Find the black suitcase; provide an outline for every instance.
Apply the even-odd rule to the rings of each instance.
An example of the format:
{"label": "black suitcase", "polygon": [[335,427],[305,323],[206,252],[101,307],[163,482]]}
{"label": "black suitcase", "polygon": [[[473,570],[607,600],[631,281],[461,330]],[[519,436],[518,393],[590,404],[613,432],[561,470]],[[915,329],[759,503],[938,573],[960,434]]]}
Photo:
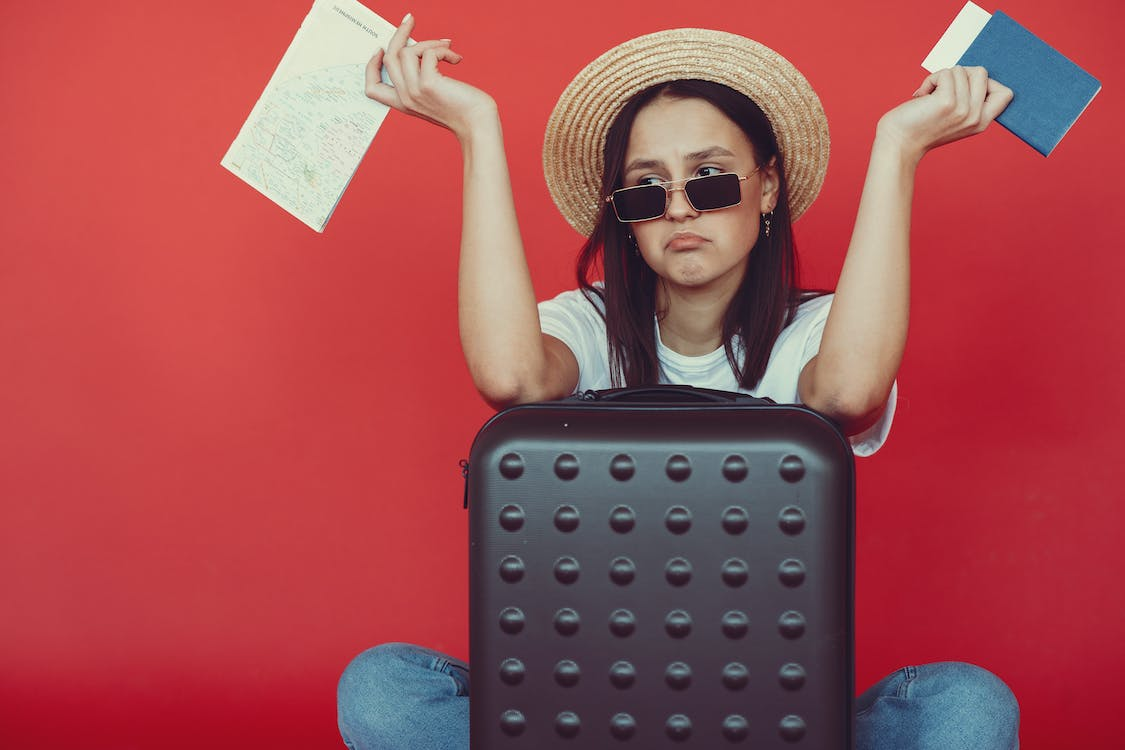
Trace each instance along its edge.
{"label": "black suitcase", "polygon": [[587,394],[586,399],[517,406],[498,414],[481,429],[472,446],[467,475],[470,539],[471,749],[517,748],[734,747],[850,750],[853,742],[854,461],[848,441],[831,422],[809,409],[713,391],[660,387]]}

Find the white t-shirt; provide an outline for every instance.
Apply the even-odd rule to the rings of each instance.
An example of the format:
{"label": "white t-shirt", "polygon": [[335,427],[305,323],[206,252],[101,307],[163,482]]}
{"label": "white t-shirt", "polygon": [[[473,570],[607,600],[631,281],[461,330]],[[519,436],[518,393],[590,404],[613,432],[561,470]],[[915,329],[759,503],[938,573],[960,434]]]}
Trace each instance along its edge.
{"label": "white t-shirt", "polygon": [[[824,294],[801,304],[792,323],[783,329],[774,344],[762,379],[754,390],[740,388],[723,347],[702,356],[686,356],[667,348],[660,339],[659,327],[655,326],[662,383],[689,385],[697,387],[740,392],[771,399],[779,404],[800,403],[798,380],[803,367],[819,350],[821,337],[833,296]],[[571,290],[538,304],[542,331],[564,342],[573,353],[578,363],[579,377],[576,392],[611,388],[607,332],[599,311],[605,307],[595,295],[596,310],[581,290]],[[891,391],[886,408],[878,422],[863,432],[849,437],[855,455],[866,456],[875,452],[885,441],[893,419],[897,395],[897,383]]]}

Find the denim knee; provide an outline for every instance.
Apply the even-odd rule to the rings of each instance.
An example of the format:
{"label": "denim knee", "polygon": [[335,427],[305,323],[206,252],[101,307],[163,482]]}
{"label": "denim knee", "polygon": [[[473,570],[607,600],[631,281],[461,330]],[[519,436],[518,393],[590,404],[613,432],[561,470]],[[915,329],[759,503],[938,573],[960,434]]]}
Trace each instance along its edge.
{"label": "denim knee", "polygon": [[403,715],[404,691],[409,688],[410,682],[403,679],[403,672],[411,667],[408,657],[414,648],[407,644],[387,643],[360,652],[346,667],[339,680],[337,688],[337,708],[339,729],[349,747],[363,747],[369,743],[357,741],[363,738],[397,735],[401,733],[395,725]]}
{"label": "denim knee", "polygon": [[959,732],[979,748],[1013,749],[1018,747],[1019,707],[1015,695],[1006,683],[990,671],[968,663],[947,662],[918,667],[918,681],[932,680],[936,683],[932,689],[941,692],[945,710],[958,716]]}
{"label": "denim knee", "polygon": [[866,692],[857,702],[856,746],[858,750],[1014,750],[1018,747],[1019,710],[1015,697],[1005,683],[987,670],[967,663],[947,662],[907,667],[892,674]]}
{"label": "denim knee", "polygon": [[389,643],[366,650],[354,658],[341,675],[337,691],[338,726],[346,745],[356,750],[425,747],[439,748],[467,746],[468,706],[468,677],[465,665],[441,654],[411,644]]}

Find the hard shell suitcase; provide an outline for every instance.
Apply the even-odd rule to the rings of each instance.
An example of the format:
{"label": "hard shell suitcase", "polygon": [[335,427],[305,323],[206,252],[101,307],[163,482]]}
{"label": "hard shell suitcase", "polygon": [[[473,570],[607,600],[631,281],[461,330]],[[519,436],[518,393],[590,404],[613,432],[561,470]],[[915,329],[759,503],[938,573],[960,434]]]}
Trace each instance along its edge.
{"label": "hard shell suitcase", "polygon": [[496,415],[479,431],[472,448],[467,473],[470,535],[470,659],[474,674],[470,708],[472,749],[721,747],[851,749],[853,740],[854,461],[848,441],[831,422],[807,408],[682,387],[610,391],[597,398],[518,406]]}

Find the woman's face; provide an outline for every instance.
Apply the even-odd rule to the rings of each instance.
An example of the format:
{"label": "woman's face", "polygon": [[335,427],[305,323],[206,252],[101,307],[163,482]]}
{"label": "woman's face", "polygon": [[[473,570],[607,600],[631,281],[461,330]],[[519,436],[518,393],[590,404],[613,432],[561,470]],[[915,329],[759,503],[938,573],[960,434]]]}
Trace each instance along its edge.
{"label": "woman's face", "polygon": [[[777,195],[777,176],[771,165],[762,165],[759,171],[740,183],[742,198],[740,205],[701,213],[691,206],[682,190],[672,191],[664,216],[630,225],[644,260],[670,286],[733,293],[743,278],[750,250],[758,239],[761,214],[773,210]],[[638,111],[627,143],[623,181],[624,187],[730,172],[743,177],[758,168],[751,143],[745,133],[716,107],[703,99],[659,97]]]}

